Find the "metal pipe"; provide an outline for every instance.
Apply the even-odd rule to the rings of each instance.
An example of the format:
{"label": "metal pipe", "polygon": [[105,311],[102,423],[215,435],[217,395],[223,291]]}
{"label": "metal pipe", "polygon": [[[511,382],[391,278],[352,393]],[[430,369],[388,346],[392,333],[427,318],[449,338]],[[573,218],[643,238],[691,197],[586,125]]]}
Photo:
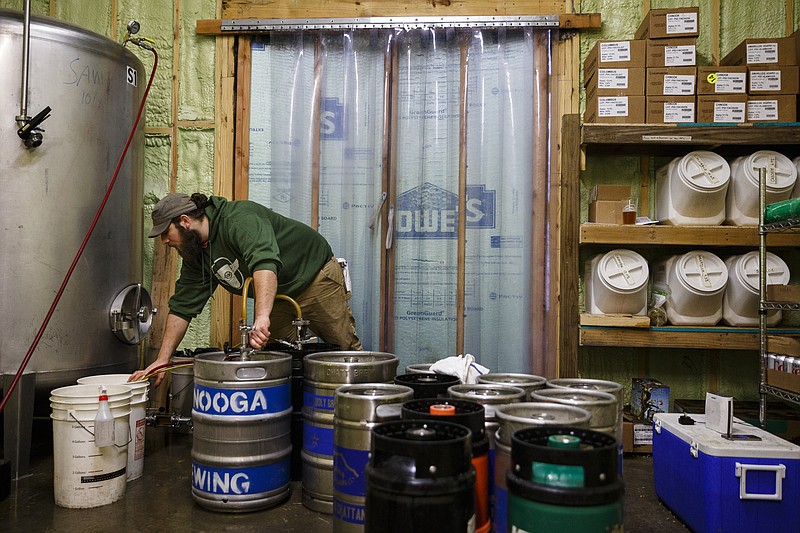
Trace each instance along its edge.
{"label": "metal pipe", "polygon": [[30,35],[30,0],[25,0],[24,11],[23,46],[22,71],[20,109],[20,114],[16,118],[17,122],[23,123],[29,119],[27,114],[28,100],[29,57]]}

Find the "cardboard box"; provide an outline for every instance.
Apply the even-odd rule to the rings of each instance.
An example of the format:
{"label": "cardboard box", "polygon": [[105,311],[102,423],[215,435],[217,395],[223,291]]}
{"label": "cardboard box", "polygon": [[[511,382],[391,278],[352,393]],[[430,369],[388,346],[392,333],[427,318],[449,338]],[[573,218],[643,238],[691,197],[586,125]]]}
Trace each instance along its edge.
{"label": "cardboard box", "polygon": [[767,337],[767,348],[770,353],[774,353],[788,355],[795,357],[800,357],[800,337],[771,335]]}
{"label": "cardboard box", "polygon": [[794,38],[790,37],[782,38],[756,38],[744,40],[720,61],[720,65],[797,65],[796,43]]}
{"label": "cardboard box", "polygon": [[586,99],[594,98],[598,96],[622,96],[627,95],[640,96],[644,95],[644,68],[640,67],[638,68],[602,68],[598,69],[595,75],[591,78],[586,86]]}
{"label": "cardboard box", "polygon": [[796,303],[800,302],[800,285],[795,284],[785,285],[769,284],[771,285],[767,285],[766,296],[767,300],[777,302],[787,302]]}
{"label": "cardboard box", "polygon": [[598,68],[638,68],[645,67],[645,52],[646,48],[645,41],[633,40],[625,40],[621,41],[597,41],[584,62],[584,86],[586,86]]}
{"label": "cardboard box", "polygon": [[748,93],[752,95],[771,94],[777,94],[796,95],[800,90],[800,67],[796,66],[775,66],[771,67],[761,66],[751,66],[747,67],[748,73]]}
{"label": "cardboard box", "polygon": [[638,419],[644,422],[652,422],[654,413],[660,413],[669,412],[669,402],[670,388],[657,380],[649,378],[632,378],[631,405],[631,414]]}
{"label": "cardboard box", "polygon": [[651,39],[681,37],[695,37],[699,35],[699,7],[686,7],[685,8],[653,9],[648,11],[635,33],[635,39]]}
{"label": "cardboard box", "polygon": [[696,119],[696,106],[695,95],[689,96],[648,96],[646,106],[646,123],[652,124],[657,123],[694,123]]}
{"label": "cardboard box", "polygon": [[644,423],[633,417],[630,411],[630,406],[626,406],[623,415],[623,452],[628,453],[641,453],[645,454],[652,453],[652,438],[653,428],[652,423]]}
{"label": "cardboard box", "polygon": [[645,63],[648,68],[669,66],[667,67],[677,67],[696,66],[696,38],[692,37],[686,37],[682,38],[660,39],[646,39],[646,56]]}
{"label": "cardboard box", "polygon": [[796,393],[800,393],[800,374],[794,374],[767,368],[767,383],[772,386],[776,387]]}
{"label": "cardboard box", "polygon": [[646,77],[645,94],[648,96],[660,96],[664,95],[677,96],[684,96],[696,94],[696,85],[697,69],[694,67],[657,67],[646,69]]}
{"label": "cardboard box", "polygon": [[714,94],[746,94],[747,90],[747,67],[743,65],[739,66],[702,66],[697,68],[697,95]]}
{"label": "cardboard box", "polygon": [[697,112],[696,121],[699,123],[744,123],[746,120],[746,109],[747,95],[742,94],[740,95],[697,95]]}
{"label": "cardboard box", "polygon": [[747,123],[753,123],[778,122],[795,122],[797,118],[797,95],[765,95],[761,96],[749,95],[747,105]]}
{"label": "cardboard box", "polygon": [[631,195],[631,190],[629,185],[603,185],[599,184],[594,186],[590,194],[588,220],[590,222],[601,223],[622,224],[622,211]]}
{"label": "cardboard box", "polygon": [[645,113],[645,96],[599,96],[595,98],[587,99],[586,108],[584,115],[584,122],[589,123],[610,123],[633,124],[640,124],[644,123]]}

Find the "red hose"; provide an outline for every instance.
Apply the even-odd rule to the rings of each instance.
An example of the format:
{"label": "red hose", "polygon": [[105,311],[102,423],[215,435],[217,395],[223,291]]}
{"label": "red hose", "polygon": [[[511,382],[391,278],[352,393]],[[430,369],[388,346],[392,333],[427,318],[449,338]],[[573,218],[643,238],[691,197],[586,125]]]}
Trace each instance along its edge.
{"label": "red hose", "polygon": [[151,87],[158,62],[158,54],[154,49],[150,48],[154,55],[154,62],[150,77],[133,125],[130,132],[112,178],[100,205],[64,279],[36,336],[26,354],[10,386],[8,391],[3,391],[5,395],[0,403],[0,414],[18,383],[54,312],[77,264],[93,232],[107,202],[116,181],[126,154],[133,138],[146,102],[149,91]]}

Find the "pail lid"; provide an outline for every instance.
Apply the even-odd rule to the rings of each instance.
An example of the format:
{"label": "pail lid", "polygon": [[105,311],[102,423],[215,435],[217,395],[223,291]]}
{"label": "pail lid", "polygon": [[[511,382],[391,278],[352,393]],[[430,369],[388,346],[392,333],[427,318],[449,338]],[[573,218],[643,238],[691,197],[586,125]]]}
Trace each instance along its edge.
{"label": "pail lid", "polygon": [[[756,251],[752,251],[740,256],[739,256],[735,263],[736,275],[742,282],[747,284],[753,292],[758,292],[760,288],[759,281],[759,272],[760,268],[759,253]],[[784,285],[788,284],[790,277],[790,273],[787,264],[778,256],[770,252],[766,252],[767,274],[767,285]]]}
{"label": "pail lid", "polygon": [[728,279],[728,270],[723,260],[714,254],[704,250],[695,250],[678,257],[673,264],[677,278],[692,292],[699,294],[714,294],[724,289]]}
{"label": "pail lid", "polygon": [[647,261],[635,251],[626,249],[615,249],[605,254],[597,264],[599,279],[613,291],[623,293],[635,292],[648,282],[649,270]]}
{"label": "pail lid", "polygon": [[725,188],[730,180],[731,171],[728,162],[721,156],[713,152],[700,150],[691,152],[680,159],[675,167],[680,178],[692,188],[705,192],[710,192]]}
{"label": "pail lid", "polygon": [[766,179],[766,187],[768,192],[779,192],[794,188],[797,177],[797,169],[793,163],[785,156],[778,152],[770,150],[759,150],[744,158],[738,158],[738,164],[741,172],[754,184],[758,186],[758,173],[757,168],[766,168],[767,172]]}

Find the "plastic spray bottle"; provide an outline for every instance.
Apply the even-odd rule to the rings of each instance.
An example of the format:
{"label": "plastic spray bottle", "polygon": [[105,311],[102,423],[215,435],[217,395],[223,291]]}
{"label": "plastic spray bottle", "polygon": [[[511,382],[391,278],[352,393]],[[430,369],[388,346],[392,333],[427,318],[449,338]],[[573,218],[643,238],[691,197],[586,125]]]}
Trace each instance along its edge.
{"label": "plastic spray bottle", "polygon": [[101,392],[99,398],[99,404],[97,413],[95,419],[94,429],[95,445],[98,447],[112,446],[115,442],[115,436],[114,431],[115,427],[114,420],[108,402],[107,392],[105,387],[101,387]]}

